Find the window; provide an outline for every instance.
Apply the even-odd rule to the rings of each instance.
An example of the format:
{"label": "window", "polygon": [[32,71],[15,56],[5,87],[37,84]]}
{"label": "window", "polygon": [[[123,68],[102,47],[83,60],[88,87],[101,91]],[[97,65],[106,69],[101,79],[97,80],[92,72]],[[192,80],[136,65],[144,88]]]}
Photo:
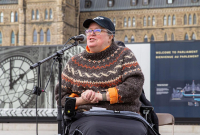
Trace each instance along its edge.
{"label": "window", "polygon": [[135,18],[134,16],[132,22],[133,20],[132,24],[134,28],[135,26]]}
{"label": "window", "polygon": [[108,4],[107,2],[108,7],[113,7],[114,5],[114,0],[108,0]]}
{"label": "window", "polygon": [[188,34],[185,35],[185,40],[189,40]]}
{"label": "window", "polygon": [[14,22],[14,12],[11,12],[11,22]]}
{"label": "window", "polygon": [[17,34],[17,44],[19,44],[19,31]]}
{"label": "window", "polygon": [[171,25],[171,16],[169,14],[168,19],[168,25]]}
{"label": "window", "polygon": [[128,21],[128,27],[131,27],[131,20],[129,16]]}
{"label": "window", "polygon": [[36,30],[34,30],[33,35],[33,42],[35,42],[36,44],[37,40],[37,34]]}
{"label": "window", "polygon": [[149,0],[143,0],[143,5],[148,5],[149,4]]}
{"label": "window", "polygon": [[0,44],[2,44],[2,33],[0,31]]}
{"label": "window", "polygon": [[152,25],[155,26],[155,17],[153,15],[152,20]]}
{"label": "window", "polygon": [[148,38],[146,34],[144,37],[144,42],[148,42]]}
{"label": "window", "polygon": [[143,22],[143,26],[146,26],[146,17],[144,17]]}
{"label": "window", "polygon": [[15,44],[15,35],[13,31],[12,30],[11,37],[11,44]]}
{"label": "window", "polygon": [[124,41],[124,43],[128,43],[128,38],[129,37],[125,36]]}
{"label": "window", "polygon": [[194,33],[192,35],[192,40],[196,40],[196,37]]}
{"label": "window", "polygon": [[15,22],[18,22],[18,14],[19,13],[15,12]]}
{"label": "window", "polygon": [[48,28],[47,33],[46,37],[47,36],[46,40],[48,41],[46,42],[50,42],[50,30]]}
{"label": "window", "polygon": [[167,41],[167,34],[165,32],[164,41]]}
{"label": "window", "polygon": [[48,19],[48,10],[46,8],[45,13],[45,19]]}
{"label": "window", "polygon": [[42,29],[40,32],[40,42],[44,42],[44,33]]}
{"label": "window", "polygon": [[149,15],[148,20],[148,25],[149,27],[151,23],[151,19]]}
{"label": "window", "polygon": [[131,39],[131,43],[134,43],[134,36],[132,36]]}
{"label": "window", "polygon": [[51,8],[49,12],[50,15],[49,16],[51,20],[53,17],[52,10]]}
{"label": "window", "polygon": [[1,12],[0,17],[0,21],[2,24],[3,20],[3,12]]}
{"label": "window", "polygon": [[193,24],[196,24],[196,14],[194,14],[193,17]]}
{"label": "window", "polygon": [[173,22],[172,22],[174,26],[176,23],[176,19],[174,14],[173,16]]}
{"label": "window", "polygon": [[151,41],[154,41],[154,36],[152,34],[151,39]]}
{"label": "window", "polygon": [[187,17],[188,16],[184,15],[184,25],[188,24],[187,23]]}
{"label": "window", "polygon": [[195,3],[199,1],[200,0],[190,0],[194,3]]}
{"label": "window", "polygon": [[114,17],[113,22],[114,26],[116,26],[116,19]]}
{"label": "window", "polygon": [[172,4],[173,2],[173,0],[167,0],[167,4]]}
{"label": "window", "polygon": [[164,20],[164,24],[162,25],[166,26],[167,22],[166,17],[165,15],[163,19]]}
{"label": "window", "polygon": [[136,6],[137,4],[137,0],[131,0],[131,4],[132,6]]}
{"label": "window", "polygon": [[88,0],[86,1],[85,2],[85,8],[90,8],[92,4],[92,2]]}
{"label": "window", "polygon": [[174,41],[174,34],[172,32],[171,37],[171,41]]}
{"label": "window", "polygon": [[193,24],[192,23],[192,17],[190,13],[189,18],[189,25]]}
{"label": "window", "polygon": [[39,18],[39,10],[37,8],[36,13],[36,20],[40,19]]}
{"label": "window", "polygon": [[32,20],[36,19],[35,18],[34,10],[32,10]]}
{"label": "window", "polygon": [[124,27],[128,26],[127,25],[126,18],[124,18]]}

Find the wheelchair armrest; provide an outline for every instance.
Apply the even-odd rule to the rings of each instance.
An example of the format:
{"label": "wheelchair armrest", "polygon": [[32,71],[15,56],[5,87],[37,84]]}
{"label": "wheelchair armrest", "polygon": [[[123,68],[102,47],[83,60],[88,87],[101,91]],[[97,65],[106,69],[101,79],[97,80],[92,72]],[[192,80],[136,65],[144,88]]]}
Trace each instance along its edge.
{"label": "wheelchair armrest", "polygon": [[154,108],[151,106],[141,106],[140,109],[140,113],[141,113],[143,117],[144,115],[146,120],[147,120],[147,116]]}

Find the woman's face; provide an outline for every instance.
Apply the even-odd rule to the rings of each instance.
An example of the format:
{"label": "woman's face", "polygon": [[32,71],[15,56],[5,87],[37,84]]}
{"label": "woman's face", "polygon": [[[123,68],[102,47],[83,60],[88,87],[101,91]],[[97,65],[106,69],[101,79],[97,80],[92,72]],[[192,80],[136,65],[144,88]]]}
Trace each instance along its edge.
{"label": "woman's face", "polygon": [[88,29],[93,30],[98,29],[103,29],[99,35],[96,34],[92,31],[93,32],[89,35],[87,35],[87,46],[89,47],[90,51],[90,52],[94,53],[101,52],[103,49],[111,44],[113,36],[112,35],[108,35],[107,30],[104,28],[100,26],[96,23],[91,23]]}

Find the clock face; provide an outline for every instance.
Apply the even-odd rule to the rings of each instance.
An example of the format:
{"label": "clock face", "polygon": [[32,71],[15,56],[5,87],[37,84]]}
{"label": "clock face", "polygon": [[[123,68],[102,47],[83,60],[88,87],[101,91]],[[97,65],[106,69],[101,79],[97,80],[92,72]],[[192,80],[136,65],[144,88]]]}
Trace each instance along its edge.
{"label": "clock face", "polygon": [[23,56],[12,56],[7,58],[0,62],[0,108],[22,108],[27,107],[30,101],[33,97],[32,91],[37,82],[37,74],[36,69],[31,70],[30,67],[34,63],[30,60],[27,58]]}

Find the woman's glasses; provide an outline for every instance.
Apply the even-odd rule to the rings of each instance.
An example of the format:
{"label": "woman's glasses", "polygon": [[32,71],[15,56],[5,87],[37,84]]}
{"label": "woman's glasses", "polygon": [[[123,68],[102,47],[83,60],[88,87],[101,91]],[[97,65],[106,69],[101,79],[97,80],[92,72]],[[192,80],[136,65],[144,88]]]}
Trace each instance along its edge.
{"label": "woman's glasses", "polygon": [[92,32],[96,35],[100,35],[102,31],[108,32],[106,31],[108,30],[102,29],[98,29],[90,30],[92,29],[88,29],[86,30],[85,31],[86,36],[87,35],[91,35],[92,33]]}

